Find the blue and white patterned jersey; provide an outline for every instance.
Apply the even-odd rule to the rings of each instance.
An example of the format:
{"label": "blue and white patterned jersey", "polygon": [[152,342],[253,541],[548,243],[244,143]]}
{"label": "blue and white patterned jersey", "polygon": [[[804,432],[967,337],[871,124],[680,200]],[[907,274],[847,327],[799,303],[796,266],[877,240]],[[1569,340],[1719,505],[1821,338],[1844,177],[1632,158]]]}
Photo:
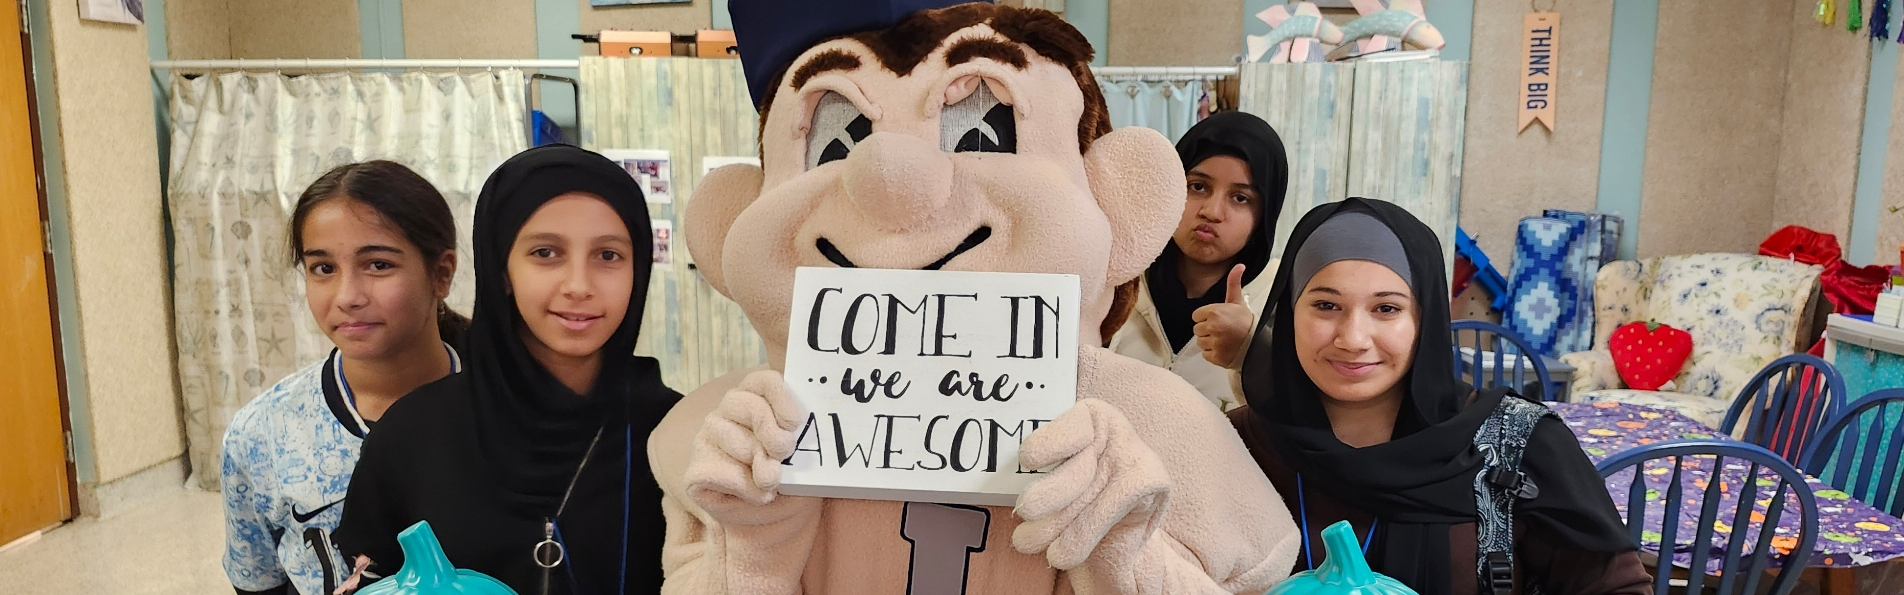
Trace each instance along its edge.
{"label": "blue and white patterned jersey", "polygon": [[[244,591],[265,591],[277,588],[288,580],[298,593],[309,595],[329,594],[325,587],[349,574],[348,567],[329,538],[342,519],[343,503],[369,425],[357,413],[335,349],[327,359],[289,375],[237,411],[223,439],[222,485],[225,502],[227,546],[223,564],[232,586]],[[461,371],[460,360],[451,349],[452,373]]]}

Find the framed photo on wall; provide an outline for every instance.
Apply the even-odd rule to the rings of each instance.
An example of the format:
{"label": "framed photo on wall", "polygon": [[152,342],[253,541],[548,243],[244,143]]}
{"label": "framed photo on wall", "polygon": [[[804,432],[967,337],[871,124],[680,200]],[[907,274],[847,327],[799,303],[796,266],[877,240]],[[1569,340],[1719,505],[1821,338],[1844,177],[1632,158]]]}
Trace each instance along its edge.
{"label": "framed photo on wall", "polygon": [[671,161],[667,150],[606,149],[598,152],[605,157],[623,166],[625,170],[640,186],[647,203],[656,204],[672,204]]}
{"label": "framed photo on wall", "polygon": [[81,19],[138,25],[144,22],[143,0],[80,0],[79,5]]}

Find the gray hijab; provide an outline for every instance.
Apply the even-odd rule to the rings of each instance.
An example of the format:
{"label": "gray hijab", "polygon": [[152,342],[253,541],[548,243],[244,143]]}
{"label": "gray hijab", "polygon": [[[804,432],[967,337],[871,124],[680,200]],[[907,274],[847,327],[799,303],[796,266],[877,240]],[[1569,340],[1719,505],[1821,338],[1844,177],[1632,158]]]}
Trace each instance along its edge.
{"label": "gray hijab", "polygon": [[1395,232],[1385,224],[1365,212],[1350,211],[1338,214],[1321,224],[1295,256],[1292,272],[1293,282],[1292,289],[1298,295],[1305,290],[1311,278],[1323,268],[1333,263],[1346,260],[1364,260],[1385,266],[1409,283],[1411,290],[1416,290],[1405,250]]}

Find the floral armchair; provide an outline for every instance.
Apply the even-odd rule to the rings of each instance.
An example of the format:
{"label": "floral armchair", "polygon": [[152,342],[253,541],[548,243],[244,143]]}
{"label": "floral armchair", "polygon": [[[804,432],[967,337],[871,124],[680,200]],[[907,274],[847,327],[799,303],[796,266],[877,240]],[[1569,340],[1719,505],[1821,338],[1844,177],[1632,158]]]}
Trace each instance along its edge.
{"label": "floral armchair", "polygon": [[[1803,331],[1810,328],[1811,302],[1818,284],[1822,268],[1776,258],[1739,254],[1698,254],[1609,263],[1600,270],[1596,278],[1594,350],[1563,355],[1561,360],[1578,368],[1571,390],[1575,402],[1613,401],[1671,409],[1716,429],[1736,396],[1757,371],[1775,359],[1795,352]],[[1693,351],[1683,372],[1664,388],[1672,392],[1628,390],[1613,366],[1607,338],[1622,324],[1650,320],[1686,330],[1693,338]]]}

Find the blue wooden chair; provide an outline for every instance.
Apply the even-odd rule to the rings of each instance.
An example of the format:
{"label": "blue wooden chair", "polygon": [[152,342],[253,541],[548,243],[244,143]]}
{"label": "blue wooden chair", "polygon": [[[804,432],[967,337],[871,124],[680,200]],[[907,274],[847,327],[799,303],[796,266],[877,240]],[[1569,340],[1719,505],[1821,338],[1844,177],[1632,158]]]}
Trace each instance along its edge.
{"label": "blue wooden chair", "polygon": [[[1627,488],[1627,524],[1632,541],[1641,544],[1642,534],[1656,527],[1661,548],[1654,589],[1655,595],[1667,595],[1672,584],[1672,555],[1682,529],[1679,521],[1683,505],[1695,500],[1701,507],[1691,544],[1695,552],[1708,552],[1719,521],[1729,525],[1716,592],[1723,595],[1760,593],[1759,583],[1774,566],[1769,556],[1775,531],[1788,503],[1788,495],[1796,497],[1801,518],[1796,546],[1777,566],[1778,572],[1767,595],[1785,595],[1792,590],[1810,559],[1819,533],[1818,508],[1812,491],[1801,473],[1774,453],[1759,446],[1724,440],[1682,440],[1661,442],[1621,453],[1596,465],[1603,479],[1630,468],[1634,478]],[[1749,463],[1747,478],[1759,478],[1761,469],[1771,470],[1778,478],[1774,486],[1762,485],[1760,481],[1709,481],[1701,494],[1686,495],[1680,474],[1695,458],[1712,457],[1713,477],[1718,478],[1729,462]],[[1742,553],[1758,496],[1768,494],[1773,505],[1768,506],[1749,557]],[[1682,593],[1702,593],[1707,581],[1707,557],[1696,553]],[[1664,498],[1664,517],[1649,522],[1645,514],[1649,494]],[[1735,510],[1721,511],[1721,499],[1727,485],[1739,493]],[[1646,463],[1657,460],[1671,466],[1671,474],[1647,475]],[[1666,483],[1649,487],[1647,477]]]}
{"label": "blue wooden chair", "polygon": [[1819,435],[1825,423],[1834,417],[1843,405],[1845,385],[1841,375],[1828,362],[1807,354],[1792,354],[1774,361],[1757,373],[1745,386],[1732,404],[1719,430],[1733,436],[1739,421],[1747,422],[1741,440],[1765,447],[1795,465],[1802,464],[1807,445]]}
{"label": "blue wooden chair", "polygon": [[1904,424],[1904,387],[1876,391],[1850,404],[1819,433],[1804,458],[1803,468],[1822,481],[1894,516],[1904,515],[1904,484]]}
{"label": "blue wooden chair", "polygon": [[[1455,373],[1457,377],[1471,381],[1477,389],[1483,388],[1506,387],[1531,398],[1549,401],[1559,392],[1553,384],[1545,363],[1537,351],[1533,350],[1523,338],[1509,328],[1478,320],[1456,320],[1451,325],[1454,341]],[[1464,353],[1463,346],[1471,347],[1472,353]]]}

